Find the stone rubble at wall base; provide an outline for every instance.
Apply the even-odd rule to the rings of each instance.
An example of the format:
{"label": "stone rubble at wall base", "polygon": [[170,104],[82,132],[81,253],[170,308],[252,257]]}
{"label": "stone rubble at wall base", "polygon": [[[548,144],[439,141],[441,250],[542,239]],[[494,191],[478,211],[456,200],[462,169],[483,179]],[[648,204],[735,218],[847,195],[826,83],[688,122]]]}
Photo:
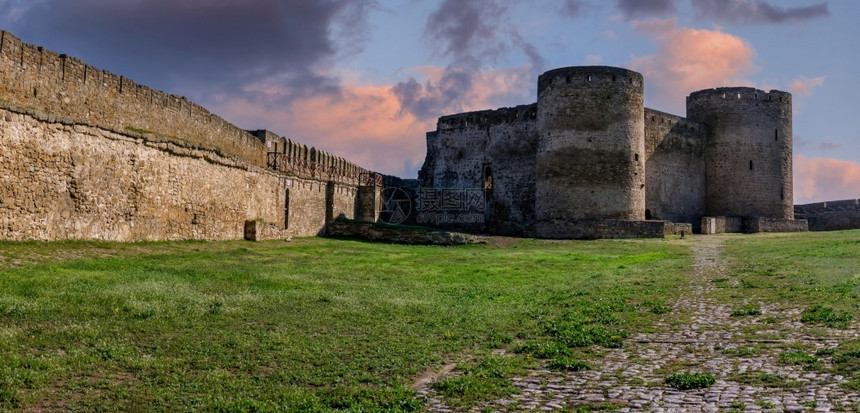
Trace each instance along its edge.
{"label": "stone rubble at wall base", "polygon": [[405,226],[389,225],[366,222],[352,221],[344,219],[337,219],[328,225],[327,236],[338,238],[358,239],[381,242],[416,245],[460,245],[480,243],[487,243],[486,239],[483,237],[462,233]]}

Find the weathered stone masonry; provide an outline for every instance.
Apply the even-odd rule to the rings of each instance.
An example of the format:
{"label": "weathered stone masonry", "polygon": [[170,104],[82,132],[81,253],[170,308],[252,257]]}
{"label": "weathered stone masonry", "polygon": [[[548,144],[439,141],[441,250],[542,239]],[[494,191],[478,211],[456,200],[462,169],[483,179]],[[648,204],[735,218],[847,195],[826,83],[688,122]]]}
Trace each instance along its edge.
{"label": "weathered stone masonry", "polygon": [[[590,66],[553,69],[538,78],[538,103],[528,105],[439,117],[436,131],[427,133],[427,155],[418,180],[420,186],[436,188],[484,188],[487,201],[486,218],[481,225],[445,225],[493,233],[558,238],[595,238],[657,236],[690,227],[695,231],[790,231],[806,229],[806,222],[793,220],[791,178],[792,133],[791,94],[779,91],[766,92],[751,88],[721,88],[698,91],[687,97],[687,118],[643,107],[644,80],[639,73],[615,67]],[[716,218],[703,228],[703,218]],[[737,221],[737,225],[711,224]]]}
{"label": "weathered stone masonry", "polygon": [[860,199],[851,199],[849,200],[843,200],[822,202],[795,206],[794,211],[796,217],[808,220],[809,224],[809,229],[813,231],[826,231],[850,229],[856,229],[860,228]]}
{"label": "weathered stone masonry", "polygon": [[[554,238],[596,238],[658,236],[679,231],[781,231],[806,229],[806,221],[793,221],[791,182],[791,94],[747,88],[722,88],[693,92],[688,98],[686,119],[643,107],[644,80],[639,73],[619,68],[595,66],[554,69],[539,77],[536,104],[440,117],[436,130],[427,134],[427,156],[417,181],[388,179],[333,155],[265,131],[244,131],[184,98],[145,87],[71,57],[28,44],[0,30],[0,240],[92,238],[115,240],[202,239],[266,238],[319,235],[336,216],[373,221],[380,215],[383,182],[397,182],[415,203],[413,211],[429,208],[436,225],[469,231]],[[451,205],[467,208],[467,214],[450,213]],[[426,224],[412,216],[410,223]]]}
{"label": "weathered stone masonry", "polygon": [[[153,90],[75,59],[24,43],[6,31],[0,31],[0,239],[24,240],[99,239],[126,241],[193,238],[210,240],[242,238],[245,221],[254,221],[265,227],[261,233],[266,238],[315,235],[324,231],[326,223],[335,217],[375,216],[376,202],[364,202],[375,211],[358,211],[359,188],[370,172],[346,160],[263,131],[245,132],[184,98]],[[377,191],[373,185],[367,192],[373,198]]]}

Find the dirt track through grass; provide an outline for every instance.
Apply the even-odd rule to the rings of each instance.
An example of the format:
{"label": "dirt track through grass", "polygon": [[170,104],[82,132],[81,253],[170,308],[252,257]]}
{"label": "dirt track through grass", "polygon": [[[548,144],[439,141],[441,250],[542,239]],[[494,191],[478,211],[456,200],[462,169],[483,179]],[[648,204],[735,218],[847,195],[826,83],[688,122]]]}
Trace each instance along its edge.
{"label": "dirt track through grass", "polygon": [[[802,308],[757,301],[754,292],[727,298],[718,284],[742,289],[743,278],[732,276],[731,265],[723,253],[727,237],[699,236],[691,239],[694,261],[686,286],[678,290],[671,310],[655,323],[654,332],[634,335],[620,348],[611,350],[589,361],[592,370],[563,373],[540,368],[511,380],[520,393],[473,408],[473,411],[566,410],[686,412],[750,411],[859,411],[860,400],[853,371],[841,372],[831,361],[834,354],[855,354],[848,350],[840,350],[840,344],[856,345],[858,336],[857,323],[837,329],[799,323]],[[664,382],[666,377],[678,373],[707,373],[717,378],[715,384],[707,388],[682,391],[671,388]],[[429,389],[430,411],[446,411],[450,409],[444,399]]]}

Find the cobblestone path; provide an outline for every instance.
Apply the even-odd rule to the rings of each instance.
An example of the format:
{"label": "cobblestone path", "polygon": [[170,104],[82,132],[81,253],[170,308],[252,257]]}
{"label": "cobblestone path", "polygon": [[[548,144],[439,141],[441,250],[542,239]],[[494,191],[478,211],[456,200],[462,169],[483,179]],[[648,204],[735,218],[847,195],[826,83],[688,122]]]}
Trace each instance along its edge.
{"label": "cobblestone path", "polygon": [[[819,327],[813,329],[799,322],[800,310],[761,305],[762,317],[731,317],[732,310],[741,304],[729,306],[717,302],[713,280],[722,277],[725,264],[721,257],[723,237],[692,237],[695,265],[686,291],[680,291],[672,311],[655,327],[656,333],[640,334],[626,340],[623,348],[608,350],[605,357],[588,361],[593,370],[566,373],[543,370],[532,371],[529,376],[512,378],[520,393],[472,409],[472,411],[551,411],[586,407],[597,410],[614,405],[612,412],[719,412],[738,411],[773,412],[796,411],[858,411],[860,404],[859,392],[846,390],[838,385],[848,379],[838,375],[806,370],[802,366],[780,363],[780,354],[789,349],[803,348],[809,351],[834,347],[842,340],[858,336],[857,327],[842,330]],[[680,371],[710,373],[716,377],[716,384],[706,389],[679,391],[662,384],[669,371],[677,371],[681,365]],[[427,395],[429,411],[452,411],[429,386],[418,393]],[[682,324],[672,314],[690,314]]]}

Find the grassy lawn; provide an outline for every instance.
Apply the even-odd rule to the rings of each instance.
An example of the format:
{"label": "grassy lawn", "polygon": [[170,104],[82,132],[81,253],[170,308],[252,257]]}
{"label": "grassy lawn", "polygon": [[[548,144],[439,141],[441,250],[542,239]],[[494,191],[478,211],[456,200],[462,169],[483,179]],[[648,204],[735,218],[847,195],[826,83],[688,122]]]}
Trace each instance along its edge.
{"label": "grassy lawn", "polygon": [[98,411],[136,410],[189,411],[327,411],[336,409],[356,411],[407,411],[420,409],[412,385],[421,375],[450,363],[459,363],[454,375],[435,384],[454,404],[466,405],[513,391],[505,378],[550,359],[558,369],[583,369],[606,348],[620,346],[629,333],[646,330],[666,310],[691,263],[689,247],[679,240],[563,242],[520,240],[498,245],[451,247],[405,246],[310,238],[284,242],[176,242],[121,244],[94,242],[0,243],[0,410],[32,409]]}
{"label": "grassy lawn", "polygon": [[[537,366],[573,372],[592,368],[588,363],[637,332],[650,331],[658,318],[682,324],[690,314],[673,314],[671,304],[684,290],[692,261],[690,245],[696,238],[656,240],[568,241],[510,240],[494,244],[453,247],[409,246],[311,238],[290,242],[170,242],[125,244],[96,242],[0,243],[0,410],[137,411],[410,411],[422,408],[413,388],[415,381],[454,362],[456,370],[433,385],[452,406],[463,408],[516,391],[507,379]],[[732,316],[766,323],[774,308],[793,309],[810,334],[826,334],[826,328],[843,328],[860,316],[860,230],[828,233],[726,235],[724,252],[730,271],[715,282],[714,294],[734,307]],[[856,380],[846,386],[860,387],[860,343],[856,339],[818,353],[786,347],[783,363],[830,369]],[[759,349],[743,347],[737,356],[754,355]],[[768,383],[769,376],[744,378]]]}
{"label": "grassy lawn", "polygon": [[[755,236],[735,237],[727,240],[725,254],[731,263],[729,274],[718,283],[717,293],[724,300],[736,306],[735,315],[749,316],[750,336],[755,337],[754,330],[767,329],[782,323],[800,322],[800,326],[778,332],[773,338],[789,340],[780,356],[781,363],[799,365],[808,370],[826,371],[846,377],[849,381],[841,386],[852,391],[860,390],[860,339],[843,340],[834,348],[813,349],[794,345],[791,340],[800,335],[825,338],[833,336],[832,329],[843,330],[852,328],[860,316],[860,231],[815,232],[792,234],[759,234]],[[775,380],[767,385],[792,385]],[[759,307],[770,308],[776,311],[760,311]]]}
{"label": "grassy lawn", "polygon": [[[836,232],[813,232],[797,234],[759,234],[755,236],[734,237],[726,241],[725,255],[731,264],[729,273],[716,281],[718,297],[734,306],[733,316],[744,317],[750,316],[773,324],[786,321],[801,321],[806,328],[803,333],[813,335],[828,335],[824,327],[842,329],[848,328],[851,322],[860,316],[860,231],[840,231]],[[782,320],[780,314],[792,311],[802,311],[796,318],[792,313],[792,320]],[[762,306],[775,310],[763,313]],[[789,336],[798,332],[784,332]],[[755,324],[750,324],[750,329],[756,329]]]}
{"label": "grassy lawn", "polygon": [[860,248],[860,231],[837,231],[833,232],[814,232],[787,234],[758,234],[754,236],[734,236],[727,240],[725,254],[731,261],[731,271],[726,278],[727,284],[734,284],[737,288],[727,290],[728,299],[751,298],[766,303],[779,304],[800,308],[812,305],[826,305],[860,316]]}

